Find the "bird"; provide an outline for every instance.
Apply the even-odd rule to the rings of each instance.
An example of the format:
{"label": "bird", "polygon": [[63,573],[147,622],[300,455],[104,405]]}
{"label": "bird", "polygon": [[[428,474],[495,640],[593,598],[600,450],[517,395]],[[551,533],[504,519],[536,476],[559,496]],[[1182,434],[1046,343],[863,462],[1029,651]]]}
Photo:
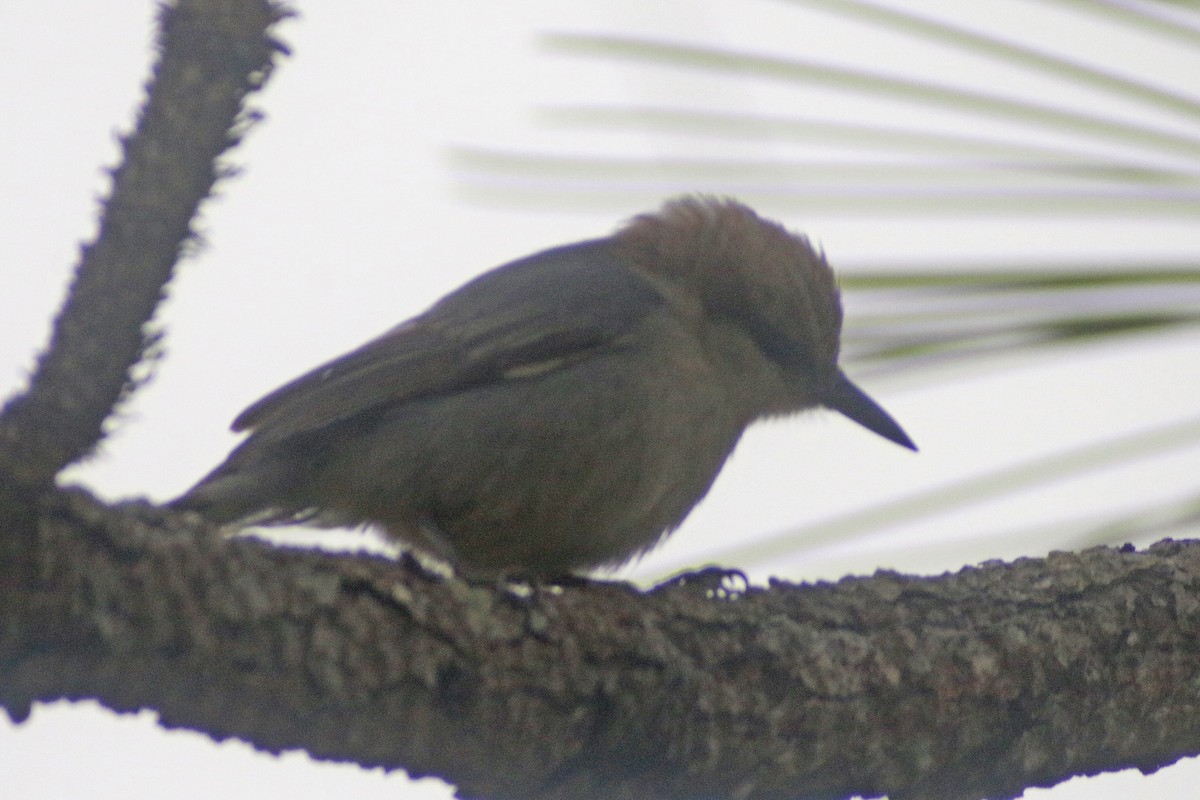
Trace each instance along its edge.
{"label": "bird", "polygon": [[758,420],[821,407],[838,412],[884,438],[915,452],[916,446],[896,421],[847,377],[838,364],[843,313],[836,279],[822,252],[802,236],[729,197],[685,194],[628,220],[607,236],[559,246],[512,261],[474,278],[417,316],[273,391],[244,410],[231,427],[250,434],[219,466],[169,505],[227,525],[308,523],[328,527],[374,525],[403,546],[444,561],[462,576],[552,578],[619,566],[653,548],[678,527],[711,486],[745,429]]}

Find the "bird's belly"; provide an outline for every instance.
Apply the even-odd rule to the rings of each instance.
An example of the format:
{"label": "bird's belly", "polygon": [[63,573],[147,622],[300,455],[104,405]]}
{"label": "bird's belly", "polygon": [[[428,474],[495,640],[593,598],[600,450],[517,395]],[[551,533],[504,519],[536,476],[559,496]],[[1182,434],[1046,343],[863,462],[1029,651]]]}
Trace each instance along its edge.
{"label": "bird's belly", "polygon": [[367,494],[373,501],[362,516],[380,521],[401,539],[419,538],[404,532],[431,528],[450,550],[449,556],[465,570],[553,575],[619,563],[653,546],[680,522],[708,490],[742,430],[717,393],[698,376],[660,375],[650,380],[615,367],[605,372],[605,362],[596,358],[580,368],[524,381],[506,382],[409,405],[381,423],[386,429],[372,440],[406,443],[397,451],[371,453],[370,460],[391,462],[363,464],[362,475],[388,475],[400,478]]}

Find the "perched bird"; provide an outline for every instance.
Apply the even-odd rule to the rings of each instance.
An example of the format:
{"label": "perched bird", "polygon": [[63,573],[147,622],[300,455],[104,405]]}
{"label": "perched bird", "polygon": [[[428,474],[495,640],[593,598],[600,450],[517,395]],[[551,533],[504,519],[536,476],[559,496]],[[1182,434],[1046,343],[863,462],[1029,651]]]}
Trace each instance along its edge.
{"label": "perched bird", "polygon": [[822,255],[803,239],[733,200],[691,195],[669,201],[657,212],[636,216],[610,236],[552,248],[498,267],[449,294],[423,314],[268,394],[237,417],[232,429],[251,433],[226,461],[171,505],[220,521],[253,524],[307,521],[326,526],[377,523],[401,543],[440,556],[468,575],[551,577],[623,562],[651,548],[676,527],[708,490],[746,427],[758,419],[823,405],[904,447],[917,449],[896,422],[837,367],[842,314],[835,278]]}

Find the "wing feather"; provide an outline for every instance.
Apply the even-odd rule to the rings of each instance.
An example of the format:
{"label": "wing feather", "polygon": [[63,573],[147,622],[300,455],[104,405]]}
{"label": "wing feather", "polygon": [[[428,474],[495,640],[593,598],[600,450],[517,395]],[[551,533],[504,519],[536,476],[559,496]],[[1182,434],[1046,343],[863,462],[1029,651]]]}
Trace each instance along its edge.
{"label": "wing feather", "polygon": [[596,348],[618,346],[644,316],[665,303],[664,299],[649,282],[615,255],[611,239],[597,239],[547,250],[498,267],[448,295],[422,315],[400,325],[368,343],[295,379],[247,408],[233,423],[234,430],[256,429],[260,435],[280,438],[320,428],[381,407],[457,391],[494,381],[541,374],[574,362]]}

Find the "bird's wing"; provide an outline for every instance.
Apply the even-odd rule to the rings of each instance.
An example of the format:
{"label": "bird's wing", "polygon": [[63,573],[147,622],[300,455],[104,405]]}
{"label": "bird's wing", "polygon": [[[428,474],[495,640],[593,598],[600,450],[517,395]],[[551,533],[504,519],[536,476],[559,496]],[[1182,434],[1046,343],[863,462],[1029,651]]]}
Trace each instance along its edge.
{"label": "bird's wing", "polygon": [[245,410],[233,423],[234,430],[256,429],[263,435],[279,438],[317,429],[382,406],[455,391],[495,381],[542,374],[583,357],[594,348],[615,345],[646,315],[666,302],[652,285],[615,256],[609,239],[597,239],[544,251],[502,266],[475,279],[435,304],[430,310],[341,357],[323,365],[272,392]]}

